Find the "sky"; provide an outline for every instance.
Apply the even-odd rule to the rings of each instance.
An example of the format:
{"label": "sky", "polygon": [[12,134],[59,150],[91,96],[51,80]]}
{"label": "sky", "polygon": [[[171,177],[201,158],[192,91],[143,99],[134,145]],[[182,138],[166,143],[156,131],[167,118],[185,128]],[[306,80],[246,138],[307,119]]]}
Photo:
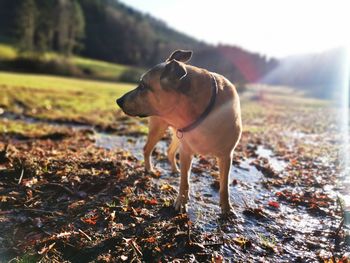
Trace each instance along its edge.
{"label": "sky", "polygon": [[119,0],[126,4],[162,20],[174,29],[209,43],[216,44],[230,44],[239,46],[252,51],[279,58],[297,54],[320,52],[333,48],[350,44],[350,1],[343,0],[212,0]]}

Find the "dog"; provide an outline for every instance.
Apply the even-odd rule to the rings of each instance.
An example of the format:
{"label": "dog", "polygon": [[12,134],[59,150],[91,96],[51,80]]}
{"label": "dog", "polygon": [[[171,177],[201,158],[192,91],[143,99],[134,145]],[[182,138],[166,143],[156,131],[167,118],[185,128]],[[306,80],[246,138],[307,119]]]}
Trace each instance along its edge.
{"label": "dog", "polygon": [[175,209],[181,212],[186,211],[186,207],[189,197],[189,178],[193,154],[210,155],[217,157],[220,173],[220,203],[222,214],[233,213],[229,198],[229,176],[234,150],[240,139],[242,131],[240,100],[234,85],[224,77],[216,73],[200,68],[186,64],[192,56],[193,51],[183,50],[175,50],[166,61],[155,66],[143,74],[137,87],[115,101],[127,116],[147,117],[151,116],[149,137],[145,147],[145,161],[146,169],[151,170],[150,154],[154,146],[164,133],[168,126],[174,129],[173,141],[169,148],[169,157],[173,170],[177,169],[175,158],[176,150],[179,145],[180,163],[180,172],[181,176],[179,192],[174,204]]}

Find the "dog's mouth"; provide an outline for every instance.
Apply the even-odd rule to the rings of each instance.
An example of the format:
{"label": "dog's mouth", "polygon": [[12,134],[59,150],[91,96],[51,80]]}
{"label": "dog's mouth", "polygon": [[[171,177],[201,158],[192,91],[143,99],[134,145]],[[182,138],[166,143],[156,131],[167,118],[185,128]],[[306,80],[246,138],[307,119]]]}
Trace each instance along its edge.
{"label": "dog's mouth", "polygon": [[141,114],[129,112],[122,108],[121,109],[127,116],[134,117],[145,118],[150,116],[146,114]]}

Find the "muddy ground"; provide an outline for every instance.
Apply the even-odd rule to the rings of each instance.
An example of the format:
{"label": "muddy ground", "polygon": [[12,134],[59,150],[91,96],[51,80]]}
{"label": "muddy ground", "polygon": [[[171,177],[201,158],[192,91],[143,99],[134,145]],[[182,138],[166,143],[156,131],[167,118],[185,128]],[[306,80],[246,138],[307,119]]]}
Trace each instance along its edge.
{"label": "muddy ground", "polygon": [[349,262],[350,240],[347,218],[349,208],[340,195],[346,191],[344,168],[340,157],[342,137],[332,117],[336,109],[303,102],[303,107],[296,108],[299,102],[292,101],[287,104],[282,99],[267,95],[257,98],[253,96],[246,98],[247,104],[254,109],[243,112],[245,130],[234,157],[230,183],[231,198],[239,218],[222,218],[218,205],[218,168],[214,159],[197,155],[193,165],[191,180],[191,198],[187,214],[177,214],[172,207],[178,188],[179,174],[171,174],[165,154],[169,142],[168,137],[159,143],[153,157],[157,171],[154,175],[145,173],[142,161],[142,149],[145,139],[143,133],[127,132],[128,128],[134,132],[133,125],[144,126],[145,122],[131,122],[126,118],[120,119],[120,133],[112,133],[99,127],[70,125],[66,123],[25,118],[4,110],[0,121],[4,127],[31,125],[31,129],[3,129],[0,135],[0,259],[4,262],[155,262],[334,262]]}

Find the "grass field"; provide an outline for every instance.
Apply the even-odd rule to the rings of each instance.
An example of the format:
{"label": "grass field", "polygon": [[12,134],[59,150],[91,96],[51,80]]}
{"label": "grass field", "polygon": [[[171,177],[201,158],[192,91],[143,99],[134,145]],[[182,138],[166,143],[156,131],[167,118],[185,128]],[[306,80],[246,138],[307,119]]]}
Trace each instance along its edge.
{"label": "grass field", "polygon": [[56,77],[41,75],[37,75],[10,73],[0,73],[0,106],[6,110],[18,114],[22,114],[39,118],[53,120],[61,120],[88,123],[94,125],[101,125],[114,123],[116,119],[117,106],[114,100],[118,97],[134,87],[134,85],[127,84],[85,80],[70,78]]}

